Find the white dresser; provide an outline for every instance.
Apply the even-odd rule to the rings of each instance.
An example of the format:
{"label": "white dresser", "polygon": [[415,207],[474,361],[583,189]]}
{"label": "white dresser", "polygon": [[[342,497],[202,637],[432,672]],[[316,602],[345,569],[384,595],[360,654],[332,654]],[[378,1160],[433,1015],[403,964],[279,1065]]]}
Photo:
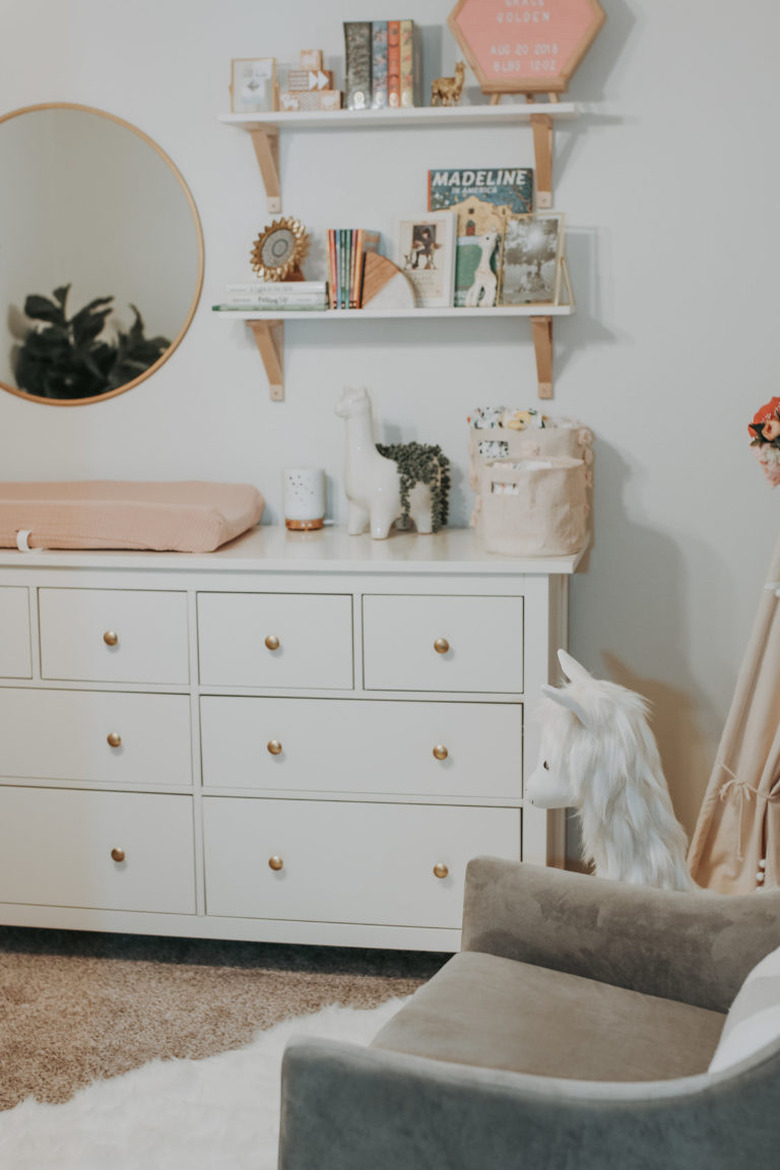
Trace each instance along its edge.
{"label": "white dresser", "polygon": [[0,551],[0,923],[285,942],[457,950],[465,863],[479,853],[559,864],[563,851],[561,818],[522,808],[523,774],[536,755],[536,735],[525,704],[536,704],[542,682],[556,681],[555,650],[566,643],[568,585],[577,557],[517,561],[483,553],[471,530],[449,530],[434,536],[400,534],[380,543],[331,529],[302,535],[266,526],[212,555]]}

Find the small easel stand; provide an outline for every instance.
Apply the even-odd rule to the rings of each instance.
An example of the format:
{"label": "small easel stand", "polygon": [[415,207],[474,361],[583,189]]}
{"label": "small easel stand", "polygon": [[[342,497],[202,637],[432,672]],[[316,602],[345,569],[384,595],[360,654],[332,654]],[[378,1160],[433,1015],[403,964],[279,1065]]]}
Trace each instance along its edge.
{"label": "small easel stand", "polygon": [[751,637],[738,679],[717,756],[690,847],[688,862],[695,882],[722,893],[739,894],[780,886],[780,544],[778,540]]}

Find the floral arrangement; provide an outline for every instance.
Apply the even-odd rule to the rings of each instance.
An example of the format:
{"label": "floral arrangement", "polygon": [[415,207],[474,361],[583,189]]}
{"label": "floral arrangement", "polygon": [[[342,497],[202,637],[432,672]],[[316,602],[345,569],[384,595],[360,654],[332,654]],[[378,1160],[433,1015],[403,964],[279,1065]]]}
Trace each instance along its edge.
{"label": "floral arrangement", "polygon": [[780,397],[775,397],[759,409],[748,428],[754,453],[772,486],[780,485]]}

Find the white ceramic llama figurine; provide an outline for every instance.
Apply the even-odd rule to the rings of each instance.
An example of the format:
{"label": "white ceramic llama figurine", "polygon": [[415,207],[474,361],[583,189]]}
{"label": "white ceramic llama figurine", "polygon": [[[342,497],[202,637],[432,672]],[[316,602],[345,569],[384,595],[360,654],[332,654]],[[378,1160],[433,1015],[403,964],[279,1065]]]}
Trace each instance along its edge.
{"label": "white ceramic llama figurine", "polygon": [[641,696],[612,682],[595,679],[565,651],[558,650],[559,661],[570,682],[564,688],[542,687],[545,697],[539,712],[543,726],[538,766],[525,784],[524,803],[538,808],[576,808],[580,816],[584,857],[593,864],[597,876],[625,882],[681,890],[695,888],[686,863],[686,837],[674,814],[655,739],[646,718],[647,704]]}
{"label": "white ceramic llama figurine", "polygon": [[[403,513],[397,462],[378,453],[374,439],[370,398],[365,388],[345,388],[336,407],[336,414],[346,420],[345,490],[348,502],[347,530],[350,535],[358,535],[369,529],[373,539],[386,539],[391,526]],[[433,532],[431,488],[424,484],[417,484],[410,493],[409,514],[419,534]]]}
{"label": "white ceramic llama figurine", "polygon": [[482,250],[479,263],[475,271],[473,284],[467,290],[465,298],[465,307],[495,307],[497,292],[497,278],[491,267],[491,260],[499,238],[497,232],[488,232],[481,237],[481,246]]}

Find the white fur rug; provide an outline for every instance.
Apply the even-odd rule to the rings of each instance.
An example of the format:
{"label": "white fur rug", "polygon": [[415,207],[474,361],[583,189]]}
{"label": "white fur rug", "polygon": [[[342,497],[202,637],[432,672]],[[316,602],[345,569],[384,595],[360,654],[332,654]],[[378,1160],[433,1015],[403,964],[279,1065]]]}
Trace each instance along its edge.
{"label": "white fur rug", "polygon": [[315,1014],[284,1021],[259,1034],[244,1048],[197,1061],[183,1060],[155,1061],[122,1076],[92,1084],[63,1105],[39,1104],[32,1097],[0,1115],[0,1165],[8,1170],[161,1170],[277,1170],[280,1066],[284,1047],[291,1036],[302,1035],[336,1039],[366,1045],[406,1000],[397,997],[370,1011],[332,1005]]}

